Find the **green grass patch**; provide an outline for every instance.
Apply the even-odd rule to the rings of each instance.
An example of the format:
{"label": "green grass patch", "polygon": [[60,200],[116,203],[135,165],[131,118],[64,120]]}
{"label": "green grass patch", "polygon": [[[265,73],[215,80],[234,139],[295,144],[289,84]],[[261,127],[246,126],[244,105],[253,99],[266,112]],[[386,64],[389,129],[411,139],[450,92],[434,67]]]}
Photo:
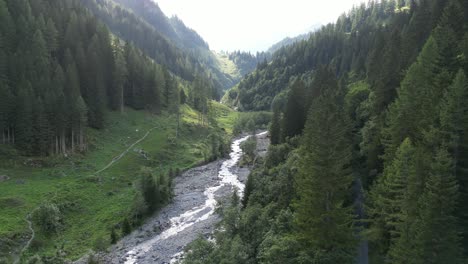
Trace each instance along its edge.
{"label": "green grass patch", "polygon": [[[25,217],[43,202],[52,202],[58,205],[63,215],[62,228],[57,235],[38,234],[37,239],[29,250],[28,255],[39,254],[54,255],[57,248],[63,248],[67,258],[76,259],[93,247],[96,240],[103,239],[109,241],[111,228],[119,224],[128,213],[134,201],[135,190],[132,186],[138,178],[138,172],[142,166],[152,167],[155,173],[166,173],[171,168],[184,170],[202,162],[209,147],[207,137],[210,133],[217,133],[232,132],[232,126],[237,114],[228,108],[213,102],[214,115],[217,121],[217,128],[202,126],[198,123],[198,113],[186,105],[182,107],[182,119],[179,138],[175,140],[176,120],[175,115],[163,114],[157,116],[144,112],[127,109],[124,114],[110,112],[105,129],[97,131],[92,129],[88,130],[89,150],[85,155],[76,155],[58,158],[32,158],[20,157],[11,149],[0,151],[0,175],[7,175],[10,179],[0,183],[0,239],[15,239],[28,233]],[[130,149],[125,156],[108,169],[98,174],[93,174],[104,167],[137,140],[144,136],[147,130],[156,127],[144,140]]]}

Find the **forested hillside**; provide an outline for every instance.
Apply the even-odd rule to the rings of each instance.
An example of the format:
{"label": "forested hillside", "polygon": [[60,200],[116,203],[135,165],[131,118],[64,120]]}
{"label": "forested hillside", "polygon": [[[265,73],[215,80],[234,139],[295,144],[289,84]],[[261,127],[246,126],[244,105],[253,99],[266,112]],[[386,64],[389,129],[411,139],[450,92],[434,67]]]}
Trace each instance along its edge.
{"label": "forested hillside", "polygon": [[[1,0],[0,5],[2,13],[0,35],[2,64],[0,68],[0,131],[2,131],[2,144],[14,145],[26,155],[45,155],[62,154],[85,151],[87,147],[86,129],[88,126],[99,129],[104,127],[107,110],[122,111],[126,105],[138,110],[144,109],[154,112],[158,112],[186,102],[207,114],[206,101],[216,97],[216,90],[210,79],[197,75],[191,81],[182,83],[167,70],[168,65],[155,63],[136,47],[111,36],[105,25],[101,23],[84,8],[79,1],[70,0],[64,1],[7,1]],[[193,71],[188,73],[192,75],[196,75]]]}
{"label": "forested hillside", "polygon": [[325,64],[331,64],[339,77],[346,75],[353,80],[358,80],[369,77],[371,81],[375,81],[377,74],[382,72],[381,67],[392,68],[382,74],[388,74],[386,81],[399,81],[391,78],[393,73],[401,74],[414,60],[429,34],[437,22],[441,12],[441,4],[428,4],[418,11],[416,7],[419,1],[413,1],[414,8],[410,9],[404,2],[384,1],[382,3],[370,2],[368,9],[365,5],[357,7],[348,14],[340,17],[335,24],[328,24],[312,35],[310,39],[282,49],[275,53],[271,63],[266,67],[260,67],[256,72],[251,74],[240,83],[239,106],[243,109],[269,109],[275,95],[287,88],[290,77],[310,72],[320,65]]}
{"label": "forested hillside", "polygon": [[120,41],[112,38],[105,26],[98,21],[76,1],[0,1],[2,27],[0,31],[2,65],[0,69],[0,101],[0,129],[2,133],[2,144],[13,144],[27,155],[48,155],[86,150],[86,140],[85,129],[88,125],[95,128],[103,128],[107,109],[122,110],[125,105],[138,109],[158,110],[179,98],[172,96],[179,93],[179,88],[175,79],[161,66],[154,63],[133,46],[129,44],[122,45]]}
{"label": "forested hillside", "polygon": [[468,2],[459,0],[390,1],[373,2],[357,7],[312,35],[310,39],[282,49],[275,53],[271,62],[260,66],[239,84],[238,99],[240,109],[271,109],[274,113],[270,128],[271,147],[265,159],[257,162],[256,170],[249,176],[242,202],[234,195],[232,202],[224,207],[222,228],[215,235],[216,243],[201,239],[189,246],[186,263],[235,263],[462,263],[468,258],[468,182],[467,157],[468,110],[465,103],[468,98]]}
{"label": "forested hillside", "polygon": [[194,69],[187,69],[194,80],[186,80],[171,70],[171,66],[156,61],[131,41],[126,42],[115,35],[79,0],[0,0],[0,263],[67,263],[70,259],[76,260],[91,249],[103,250],[136,228],[148,217],[168,203],[172,196],[172,180],[179,172],[224,155],[227,131],[231,131],[235,113],[211,100],[218,96],[213,80]]}
{"label": "forested hillside", "polygon": [[135,1],[131,0],[86,0],[82,3],[91,9],[90,10],[110,28],[112,32],[121,38],[134,44],[157,62],[167,66],[169,70],[184,79],[191,82],[198,76],[211,81],[217,92],[216,96],[219,98],[225,90],[237,84],[244,75],[251,72],[256,66],[249,66],[233,61],[243,74],[234,75],[220,67],[220,63],[215,55],[209,48],[208,44],[193,30],[189,28],[177,17],[168,18],[154,1],[150,0]]}

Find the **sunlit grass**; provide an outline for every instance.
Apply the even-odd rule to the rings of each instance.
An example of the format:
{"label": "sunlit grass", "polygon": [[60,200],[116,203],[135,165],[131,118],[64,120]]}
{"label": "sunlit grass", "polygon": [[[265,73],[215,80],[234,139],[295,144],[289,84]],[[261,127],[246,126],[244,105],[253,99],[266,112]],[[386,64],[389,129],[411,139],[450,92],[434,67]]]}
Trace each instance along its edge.
{"label": "sunlit grass", "polygon": [[[12,179],[0,183],[0,237],[15,238],[28,232],[25,216],[43,202],[50,201],[59,205],[64,215],[63,228],[59,234],[48,237],[40,235],[29,253],[54,254],[57,247],[64,246],[69,258],[75,259],[90,249],[98,238],[109,239],[110,229],[121,221],[128,213],[134,198],[133,184],[138,178],[138,171],[143,166],[153,167],[155,173],[167,173],[170,168],[184,170],[202,162],[208,147],[207,135],[216,131],[220,133],[220,129],[215,129],[209,126],[201,126],[198,122],[198,113],[185,105],[181,107],[182,117],[179,138],[175,139],[176,123],[175,115],[163,114],[157,116],[129,109],[123,114],[110,112],[106,129],[99,131],[90,129],[88,133],[90,140],[90,151],[85,155],[77,155],[56,160],[50,159],[44,162],[57,165],[40,168],[27,167],[21,163],[27,158],[17,157],[15,162],[16,166],[3,166],[0,170],[0,175],[7,175]],[[231,131],[235,113],[231,110],[217,103],[213,103],[218,124],[227,131]],[[108,169],[97,175],[93,173],[105,166],[153,127],[157,127],[145,140],[131,148],[125,156]],[[141,155],[139,149],[147,153],[148,159]],[[0,162],[0,164],[11,164],[8,162]],[[9,159],[0,155],[0,159]]]}

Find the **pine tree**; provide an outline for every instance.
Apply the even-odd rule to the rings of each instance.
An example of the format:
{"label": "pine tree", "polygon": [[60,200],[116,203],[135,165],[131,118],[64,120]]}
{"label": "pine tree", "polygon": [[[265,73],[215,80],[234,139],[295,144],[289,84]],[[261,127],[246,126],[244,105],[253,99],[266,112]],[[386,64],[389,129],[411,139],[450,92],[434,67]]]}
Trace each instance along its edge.
{"label": "pine tree", "polygon": [[11,115],[14,111],[13,106],[14,98],[9,88],[0,80],[0,131],[2,135],[1,142],[3,144],[7,144],[10,140],[9,131],[11,128],[10,119],[11,121]]}
{"label": "pine tree", "polygon": [[392,160],[398,147],[405,138],[409,138],[414,142],[422,141],[423,135],[423,131],[428,131],[437,116],[437,108],[432,106],[438,105],[444,90],[436,85],[436,77],[441,71],[438,64],[439,58],[438,48],[435,40],[431,37],[427,42],[417,61],[409,69],[398,91],[398,98],[389,108],[389,112],[387,115],[387,127],[383,130],[384,135],[382,140],[385,146],[385,160],[390,161]]}
{"label": "pine tree", "polygon": [[269,128],[270,142],[272,145],[276,145],[280,143],[281,141],[281,114],[279,109],[275,108],[273,112],[273,114],[271,124]]}
{"label": "pine tree", "polygon": [[418,203],[420,192],[420,181],[417,174],[416,159],[417,153],[410,139],[405,139],[398,149],[394,160],[386,166],[383,176],[379,178],[375,186],[371,189],[370,198],[371,207],[370,214],[373,219],[371,230],[380,235],[379,239],[385,244],[387,239],[391,242],[388,254],[393,263],[416,263],[417,258],[413,258],[417,250],[417,246],[414,242],[414,237],[416,234],[416,226],[418,218]]}
{"label": "pine tree", "polygon": [[33,150],[34,144],[33,139],[34,133],[33,124],[34,126],[33,107],[34,97],[31,84],[27,81],[23,81],[19,86],[17,100],[16,119],[15,130],[17,146],[27,154],[29,155],[33,154]]}
{"label": "pine tree", "polygon": [[324,258],[331,258],[330,263],[350,263],[354,258],[353,217],[351,208],[345,205],[352,179],[349,167],[351,160],[351,152],[349,138],[349,124],[343,109],[339,104],[340,99],[336,90],[324,90],[319,98],[313,102],[306,126],[300,161],[299,172],[296,178],[296,185],[298,198],[294,204],[295,212],[295,220],[298,238],[303,241],[304,245],[324,254]]}
{"label": "pine tree", "polygon": [[286,108],[284,113],[282,129],[281,130],[283,134],[282,136],[283,140],[287,138],[290,138],[301,134],[306,122],[306,115],[307,111],[306,106],[306,91],[304,82],[300,79],[296,79],[291,85],[287,103]]}
{"label": "pine tree", "polygon": [[[390,36],[383,52],[382,63],[379,68],[380,70],[378,77],[373,86],[375,94],[374,107],[373,111],[378,114],[383,113],[387,107],[394,99],[396,95],[396,90],[401,80],[400,72],[401,72],[401,34],[399,30],[394,30]],[[382,51],[376,50],[379,54]]]}
{"label": "pine tree", "polygon": [[48,52],[51,53],[57,51],[59,45],[58,43],[58,39],[59,33],[55,25],[54,21],[50,18],[49,18],[46,23],[46,29],[44,33],[44,37],[45,41],[47,44]]}
{"label": "pine tree", "polygon": [[456,177],[460,186],[460,197],[458,205],[457,215],[461,221],[462,232],[464,245],[468,245],[468,186],[468,161],[467,157],[468,149],[467,135],[468,127],[468,105],[465,104],[468,99],[468,88],[466,75],[461,69],[456,76],[452,84],[446,91],[440,106],[440,132],[436,138],[442,146],[447,147],[453,158]]}
{"label": "pine tree", "polygon": [[78,134],[78,137],[77,135],[79,150],[83,152],[86,148],[86,133],[85,135],[86,128],[88,124],[87,113],[88,112],[86,104],[81,96],[80,96],[76,99],[74,107],[76,117],[76,121],[75,128]]}
{"label": "pine tree", "polygon": [[54,150],[54,154],[65,153],[66,148],[64,139],[66,131],[67,125],[67,109],[66,98],[64,92],[66,82],[65,75],[61,66],[57,64],[52,81],[52,85],[50,89],[47,94],[46,100],[48,109],[46,110],[48,115],[48,119],[51,123],[55,131],[53,140]]}
{"label": "pine tree", "polygon": [[65,52],[69,55],[67,68],[66,71],[66,83],[64,93],[67,106],[67,129],[70,133],[71,148],[72,152],[75,151],[76,137],[77,132],[80,120],[80,113],[76,107],[76,103],[80,94],[80,86],[79,79],[76,67],[73,59],[70,52]]}
{"label": "pine tree", "polygon": [[43,156],[48,154],[51,135],[51,130],[44,107],[43,101],[39,98],[35,98],[33,108],[34,118],[34,127],[33,125],[34,131],[34,154],[43,155]]}
{"label": "pine tree", "polygon": [[125,104],[124,99],[124,90],[125,84],[127,80],[127,75],[128,75],[126,62],[123,53],[117,46],[115,49],[115,63],[113,76],[114,82],[113,89],[111,96],[112,100],[111,101],[111,106],[113,110],[118,110],[123,113]]}
{"label": "pine tree", "polygon": [[422,259],[421,263],[431,263],[435,264],[442,263],[464,263],[462,260],[462,250],[460,246],[460,234],[458,226],[458,220],[455,215],[457,210],[458,188],[457,181],[454,174],[453,162],[449,154],[446,150],[442,149],[437,153],[431,166],[431,171],[426,183],[425,191],[421,201],[422,206],[421,213],[421,223],[416,238]]}
{"label": "pine tree", "polygon": [[166,68],[163,69],[163,74],[165,82],[163,93],[164,106],[168,109],[171,99],[174,88],[173,85],[173,81],[172,77]]}
{"label": "pine tree", "polygon": [[2,40],[3,44],[2,46],[3,50],[7,53],[11,52],[14,47],[15,41],[15,30],[16,26],[13,20],[7,5],[4,0],[0,0],[0,35],[2,36]]}

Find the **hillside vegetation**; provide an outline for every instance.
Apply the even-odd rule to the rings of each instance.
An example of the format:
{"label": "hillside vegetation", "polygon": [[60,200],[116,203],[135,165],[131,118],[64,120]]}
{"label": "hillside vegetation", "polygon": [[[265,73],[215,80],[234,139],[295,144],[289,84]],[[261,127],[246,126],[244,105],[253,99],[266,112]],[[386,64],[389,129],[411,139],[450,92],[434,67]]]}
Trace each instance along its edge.
{"label": "hillside vegetation", "polygon": [[211,51],[207,43],[193,30],[188,27],[177,17],[168,18],[154,1],[150,0],[135,1],[131,0],[86,0],[81,2],[89,8],[94,15],[110,28],[113,33],[124,40],[132,43],[143,51],[157,62],[166,66],[169,70],[187,81],[192,82],[198,75],[202,78],[209,80],[216,91],[219,98],[225,90],[237,84],[244,75],[251,72],[255,67],[258,61],[263,60],[266,54],[261,53],[248,57],[248,64],[244,64],[245,58],[242,61],[230,58],[242,74],[240,75],[222,66],[215,52]]}
{"label": "hillside vegetation", "polygon": [[244,110],[273,109],[273,115],[269,130],[272,145],[263,161],[256,160],[258,165],[247,181],[243,200],[233,197],[232,203],[220,210],[225,219],[215,235],[216,243],[202,239],[187,247],[187,263],[239,263],[466,263],[468,255],[468,199],[467,149],[468,113],[465,103],[468,98],[468,48],[468,1],[453,0],[389,1],[370,2],[357,7],[312,35],[310,39],[284,48],[275,53],[271,62],[260,66],[245,78],[231,94],[238,107]]}
{"label": "hillside vegetation", "polygon": [[[237,114],[219,104],[213,104],[213,113],[219,125],[202,126],[199,121],[199,113],[186,106],[182,107],[182,115],[178,138],[176,138],[177,120],[174,115],[164,114],[157,116],[147,112],[126,109],[124,114],[110,113],[104,130],[89,129],[89,152],[85,155],[74,155],[66,157],[52,157],[48,158],[20,156],[13,148],[2,148],[0,155],[0,175],[7,175],[10,179],[0,183],[0,203],[2,207],[2,215],[0,219],[1,257],[8,262],[11,256],[8,252],[14,252],[30,236],[25,218],[39,206],[46,204],[54,204],[60,212],[59,226],[55,232],[45,232],[34,222],[36,236],[24,257],[36,254],[48,257],[51,262],[53,258],[76,259],[91,249],[102,250],[111,244],[111,232],[115,232],[117,238],[125,233],[124,222],[128,221],[131,228],[138,225],[146,217],[145,205],[141,200],[139,183],[144,174],[149,173],[158,179],[158,185],[162,195],[169,195],[156,203],[154,209],[158,209],[170,200],[170,180],[182,171],[223,153],[212,153],[213,144],[225,144],[228,140],[221,128],[232,131],[232,126]],[[144,140],[128,149],[135,142],[146,134],[153,129]],[[113,161],[116,162],[102,172],[96,173]]]}
{"label": "hillside vegetation", "polygon": [[[167,61],[155,62],[136,46],[112,36],[106,27],[83,6],[83,2],[74,0],[22,0],[18,1],[0,0],[0,129],[2,136],[0,144],[0,172],[2,176],[0,202],[2,210],[0,221],[0,259],[8,263],[21,254],[18,250],[27,244],[22,261],[37,253],[44,262],[59,262],[65,259],[76,259],[90,249],[101,250],[136,226],[171,199],[171,179],[180,171],[200,163],[223,155],[222,149],[227,140],[225,131],[232,131],[232,111],[210,100],[217,96],[211,79],[198,75],[191,81],[183,79]],[[226,123],[223,130],[217,126],[217,118]],[[28,227],[28,221],[32,223],[34,238]],[[139,139],[143,140],[132,146]]]}

